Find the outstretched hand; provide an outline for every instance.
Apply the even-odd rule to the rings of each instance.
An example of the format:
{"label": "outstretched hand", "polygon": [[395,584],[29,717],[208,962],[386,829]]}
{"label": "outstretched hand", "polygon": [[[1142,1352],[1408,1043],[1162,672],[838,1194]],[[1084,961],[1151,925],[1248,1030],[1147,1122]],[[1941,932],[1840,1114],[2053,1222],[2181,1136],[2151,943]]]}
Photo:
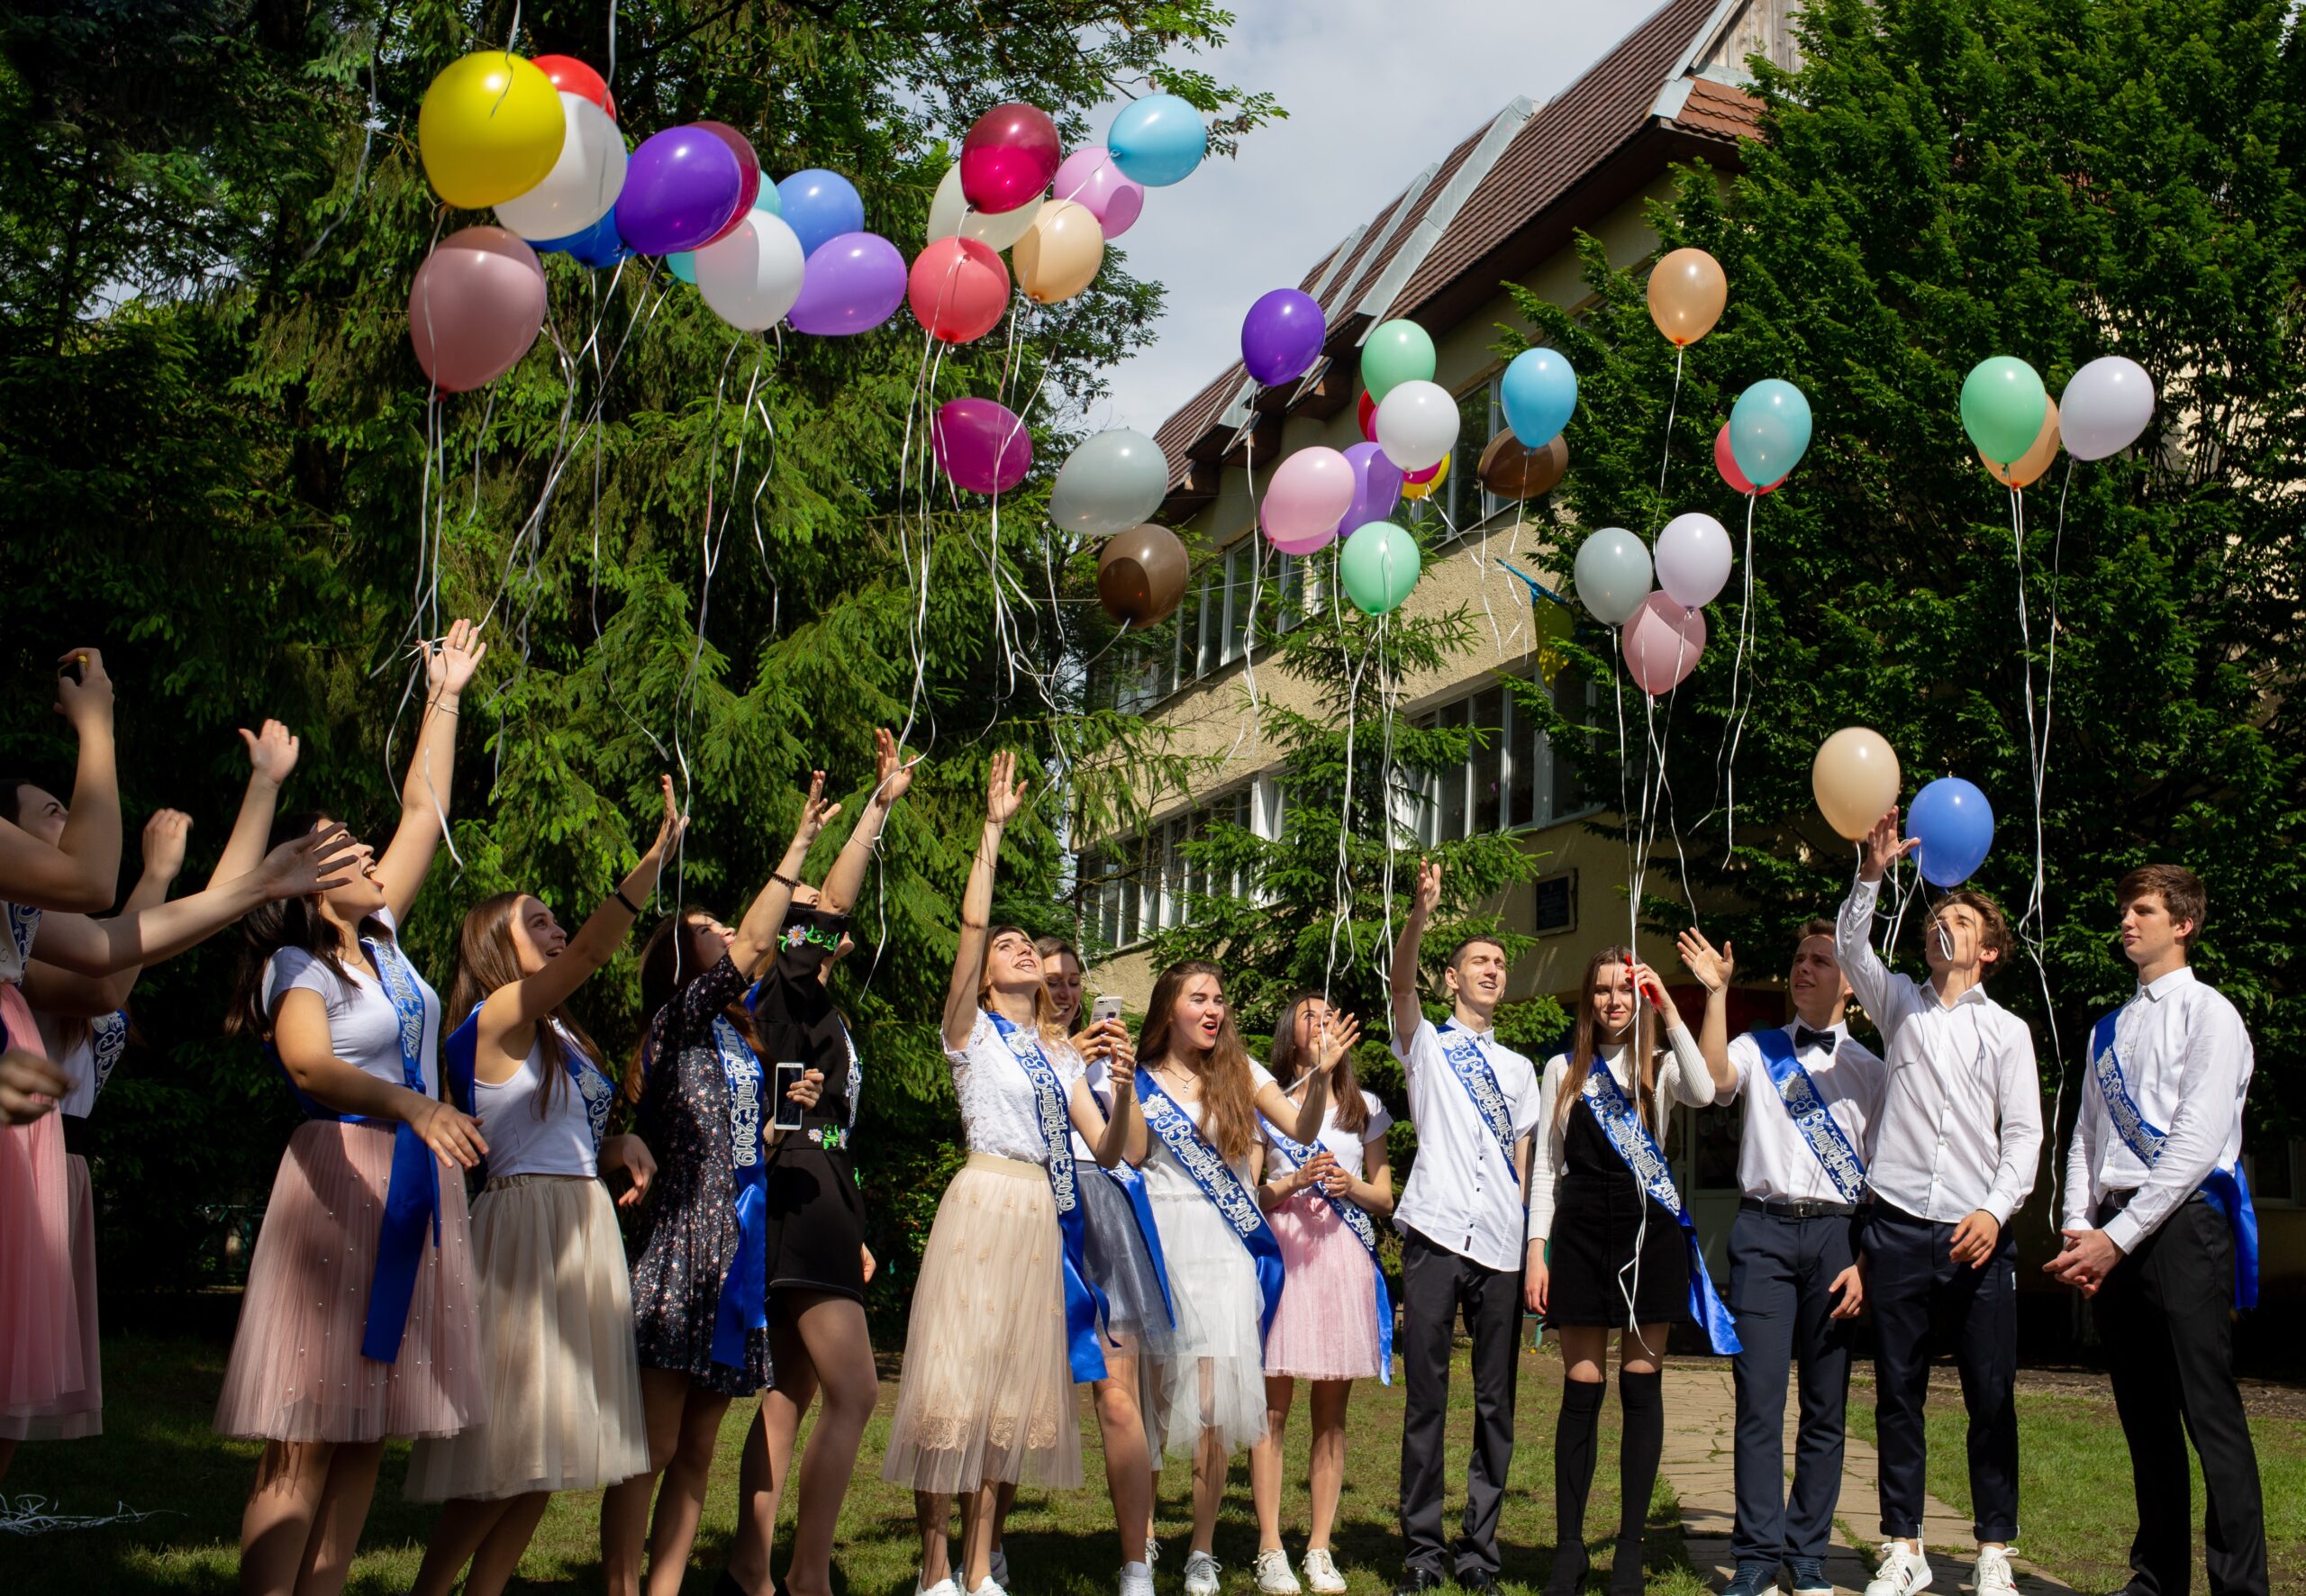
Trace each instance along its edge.
{"label": "outstretched hand", "polygon": [[296,765],[300,752],[300,739],[277,720],[267,719],[258,732],[239,729],[250,758],[252,777],[276,787],[284,785]]}
{"label": "outstretched hand", "polygon": [[1880,881],[1893,864],[1910,854],[1920,846],[1920,839],[1900,839],[1899,812],[1894,807],[1878,820],[1866,839],[1860,869],[1860,879],[1869,883]]}
{"label": "outstretched hand", "polygon": [[893,734],[885,728],[876,729],[876,784],[874,798],[885,807],[890,807],[908,791],[912,780],[914,763],[904,759]]}
{"label": "outstretched hand", "polygon": [[1732,944],[1726,940],[1717,949],[1698,928],[1693,926],[1680,933],[1677,939],[1677,949],[1684,967],[1710,993],[1720,991],[1730,984],[1734,974],[1735,965]]}
{"label": "outstretched hand", "polygon": [[994,755],[988,778],[986,815],[988,823],[1004,827],[1022,808],[1027,783],[1015,775],[1016,761],[1014,752],[1003,750]]}
{"label": "outstretched hand", "polygon": [[673,779],[668,773],[659,775],[663,811],[658,830],[647,856],[660,862],[679,842],[687,823],[687,817],[678,811]]}
{"label": "outstretched hand", "polygon": [[302,896],[343,885],[352,878],[359,858],[359,848],[343,824],[331,821],[320,823],[311,831],[285,842],[269,851],[257,868],[268,899],[277,900]]}
{"label": "outstretched hand", "polygon": [[1318,1035],[1318,1047],[1313,1067],[1317,1073],[1329,1076],[1360,1040],[1360,1029],[1357,1017],[1332,1013],[1323,1017]]}
{"label": "outstretched hand", "polygon": [[437,644],[427,644],[427,681],[432,695],[459,696],[471,679],[488,648],[479,638],[480,625],[461,617],[451,623],[448,635]]}
{"label": "outstretched hand", "polygon": [[825,774],[822,769],[812,772],[812,779],[794,839],[794,847],[805,853],[830,821],[838,816],[841,806],[838,803],[826,800],[823,794]]}
{"label": "outstretched hand", "polygon": [[193,819],[183,812],[168,809],[157,810],[148,820],[142,830],[142,855],[144,874],[165,882],[174,882],[184,864]]}
{"label": "outstretched hand", "polygon": [[1419,919],[1429,919],[1438,909],[1440,900],[1442,866],[1439,860],[1421,859],[1417,868],[1413,897],[1413,912]]}
{"label": "outstretched hand", "polygon": [[68,650],[59,657],[55,711],[72,725],[77,734],[85,735],[91,728],[109,725],[113,703],[113,684],[105,671],[100,650],[91,647]]}

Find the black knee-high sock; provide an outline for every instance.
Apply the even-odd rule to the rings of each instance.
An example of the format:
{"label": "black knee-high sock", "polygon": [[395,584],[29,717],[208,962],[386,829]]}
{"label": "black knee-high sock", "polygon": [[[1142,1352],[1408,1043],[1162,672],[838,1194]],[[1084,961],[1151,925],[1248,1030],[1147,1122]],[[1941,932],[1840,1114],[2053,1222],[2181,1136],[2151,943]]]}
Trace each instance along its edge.
{"label": "black knee-high sock", "polygon": [[1621,1461],[1621,1510],[1620,1540],[1635,1541],[1640,1539],[1661,1459],[1663,1437],[1662,1373],[1641,1374],[1621,1370],[1619,1382],[1622,1415]]}
{"label": "black knee-high sock", "polygon": [[1598,1423],[1607,1388],[1602,1382],[1580,1382],[1565,1377],[1556,1435],[1554,1464],[1556,1481],[1557,1542],[1554,1572],[1546,1589],[1551,1593],[1573,1591],[1581,1583],[1588,1563],[1584,1543],[1585,1510],[1596,1464]]}

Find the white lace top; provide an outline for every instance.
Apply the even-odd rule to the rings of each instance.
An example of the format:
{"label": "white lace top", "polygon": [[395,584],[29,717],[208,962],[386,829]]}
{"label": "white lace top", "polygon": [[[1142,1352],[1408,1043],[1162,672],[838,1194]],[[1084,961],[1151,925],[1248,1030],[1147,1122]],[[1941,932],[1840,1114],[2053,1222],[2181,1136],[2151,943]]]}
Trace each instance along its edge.
{"label": "white lace top", "polygon": [[[1048,1150],[1040,1128],[1038,1101],[1030,1077],[987,1014],[978,1011],[965,1048],[946,1050],[960,1106],[966,1141],[969,1150],[1043,1165],[1048,1162]],[[1061,1085],[1067,1089],[1083,1075],[1083,1061],[1070,1043],[1052,1044],[1043,1038],[1040,1045]]]}

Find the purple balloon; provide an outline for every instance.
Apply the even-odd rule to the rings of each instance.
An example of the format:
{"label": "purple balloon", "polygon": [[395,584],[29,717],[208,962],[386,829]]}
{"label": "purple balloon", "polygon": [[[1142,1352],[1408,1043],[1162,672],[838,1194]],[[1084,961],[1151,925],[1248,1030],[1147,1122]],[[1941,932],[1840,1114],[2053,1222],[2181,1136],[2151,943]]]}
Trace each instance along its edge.
{"label": "purple balloon", "polygon": [[631,155],[615,210],[617,228],[627,244],[639,255],[659,256],[698,248],[725,227],[741,202],[744,175],[731,146],[713,131],[696,126],[686,125],[666,130],[648,139]]}
{"label": "purple balloon", "polygon": [[1339,535],[1345,538],[1363,525],[1388,519],[1399,502],[1404,480],[1403,470],[1387,458],[1376,443],[1365,441],[1352,446],[1342,452],[1353,470],[1356,486],[1354,496],[1339,525]]}
{"label": "purple balloon", "polygon": [[1015,414],[993,399],[965,397],[947,402],[940,408],[931,424],[931,449],[938,466],[963,490],[988,495],[1014,488],[1024,479],[1032,460],[1030,433]]}
{"label": "purple balloon", "polygon": [[888,321],[906,297],[907,263],[891,242],[877,235],[860,231],[837,235],[807,257],[801,292],[787,318],[797,331],[822,336],[854,335],[876,328]]}
{"label": "purple balloon", "polygon": [[1326,332],[1321,308],[1310,295],[1294,289],[1276,289],[1261,296],[1251,307],[1243,323],[1241,341],[1245,368],[1261,385],[1273,385],[1295,380],[1308,371],[1320,352]]}

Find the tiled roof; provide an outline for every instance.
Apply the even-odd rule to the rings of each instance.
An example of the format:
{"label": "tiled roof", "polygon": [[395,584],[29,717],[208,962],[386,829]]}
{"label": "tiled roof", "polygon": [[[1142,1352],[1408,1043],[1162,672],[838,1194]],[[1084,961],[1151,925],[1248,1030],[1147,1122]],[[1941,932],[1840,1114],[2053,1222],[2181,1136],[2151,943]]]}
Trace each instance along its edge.
{"label": "tiled roof", "polygon": [[1675,119],[1681,127],[1732,140],[1758,136],[1760,103],[1746,91],[1706,78],[1693,78],[1690,97]]}

